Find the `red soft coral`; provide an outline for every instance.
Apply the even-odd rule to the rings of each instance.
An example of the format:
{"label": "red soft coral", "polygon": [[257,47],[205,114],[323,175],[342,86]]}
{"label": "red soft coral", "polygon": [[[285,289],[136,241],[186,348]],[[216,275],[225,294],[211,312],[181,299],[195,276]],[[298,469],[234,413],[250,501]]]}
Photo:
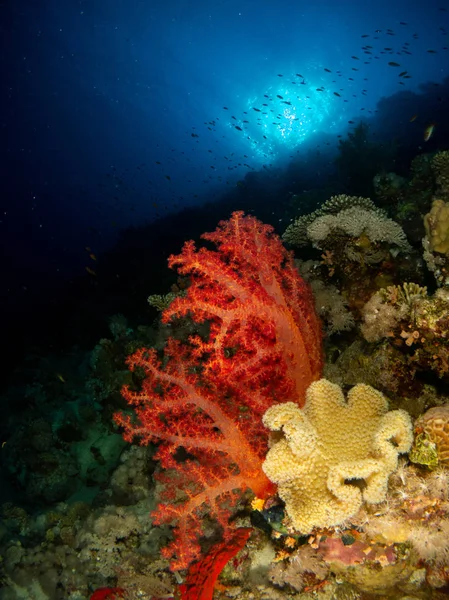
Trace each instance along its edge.
{"label": "red soft coral", "polygon": [[196,356],[206,359],[205,368],[212,377],[219,377],[239,389],[252,387],[265,396],[268,403],[262,410],[272,404],[272,397],[278,400],[288,398],[303,404],[307,387],[321,375],[322,364],[321,327],[315,312],[311,289],[299,275],[294,263],[292,253],[287,252],[280,239],[273,232],[273,228],[242,212],[234,212],[230,220],[220,222],[216,232],[203,234],[201,238],[213,242],[218,248],[218,253],[202,248],[196,252],[193,241],[185,243],[182,254],[169,257],[169,266],[176,266],[180,275],[190,275],[191,283],[186,297],[176,299],[164,313],[163,319],[166,323],[174,316],[191,315],[196,322],[211,321],[211,334],[207,344],[198,338],[192,340],[196,347]]}
{"label": "red soft coral", "polygon": [[[216,232],[202,236],[217,245],[218,251],[203,249],[196,251],[192,242],[187,242],[181,254],[170,258],[170,266],[178,266],[179,273],[190,276],[191,282],[186,297],[175,300],[163,316],[165,323],[175,316],[189,315],[197,322],[208,320],[211,330],[207,341],[194,336],[187,345],[169,339],[161,365],[154,349],[141,349],[128,359],[131,370],[138,369],[144,377],[141,391],[137,392],[125,387],[123,394],[136,413],[137,423],[122,414],[115,415],[115,422],[124,427],[124,436],[129,442],[137,436],[142,444],[160,441],[157,457],[164,471],[157,477],[165,484],[161,503],[153,514],[155,524],[176,523],[175,539],[163,552],[171,561],[172,570],[183,569],[200,556],[201,521],[206,512],[222,526],[225,540],[233,535],[227,522],[243,492],[249,489],[258,496],[265,496],[273,489],[261,468],[267,449],[267,435],[260,418],[272,403],[288,399],[303,402],[305,390],[321,373],[321,332],[310,291],[295,269],[293,260],[271,228],[238,211],[229,221],[220,223]],[[182,447],[186,454],[181,459],[176,453]]]}

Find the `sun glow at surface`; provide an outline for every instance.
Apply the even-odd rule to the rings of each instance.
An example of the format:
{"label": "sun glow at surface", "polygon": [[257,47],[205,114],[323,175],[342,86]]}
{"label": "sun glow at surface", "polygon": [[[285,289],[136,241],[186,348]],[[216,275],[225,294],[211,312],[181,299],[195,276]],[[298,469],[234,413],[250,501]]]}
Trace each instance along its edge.
{"label": "sun glow at surface", "polygon": [[247,98],[243,116],[239,119],[229,122],[229,127],[241,129],[246,141],[254,155],[263,158],[276,156],[279,152],[287,150],[294,150],[315,132],[324,128],[325,122],[331,118],[335,111],[335,102],[331,92],[313,85],[309,82],[303,86],[299,82],[295,84],[271,86],[262,94]]}

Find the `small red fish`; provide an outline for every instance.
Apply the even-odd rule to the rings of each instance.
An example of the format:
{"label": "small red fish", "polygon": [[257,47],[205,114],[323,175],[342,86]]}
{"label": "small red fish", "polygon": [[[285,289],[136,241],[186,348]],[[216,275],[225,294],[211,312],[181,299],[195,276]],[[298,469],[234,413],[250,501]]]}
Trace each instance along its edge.
{"label": "small red fish", "polygon": [[120,598],[124,598],[125,591],[123,588],[113,587],[103,587],[98,589],[91,595],[90,600],[117,600]]}

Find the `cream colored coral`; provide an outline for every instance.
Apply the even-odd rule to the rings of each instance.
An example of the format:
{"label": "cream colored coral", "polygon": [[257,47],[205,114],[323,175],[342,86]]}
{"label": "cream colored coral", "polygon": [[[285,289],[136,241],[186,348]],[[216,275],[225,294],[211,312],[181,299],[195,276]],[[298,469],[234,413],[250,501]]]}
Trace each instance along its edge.
{"label": "cream colored coral", "polygon": [[[337,525],[356,514],[363,501],[377,504],[386,498],[388,476],[397,468],[398,453],[409,451],[413,439],[410,415],[402,410],[388,411],[387,399],[378,391],[368,385],[358,384],[349,392],[347,402],[340,387],[322,378],[308,388],[304,408],[292,402],[271,406],[263,417],[263,422],[271,431],[283,431],[283,437],[271,447],[263,464],[263,469],[268,478],[278,485],[279,496],[284,500],[287,512],[295,529],[305,535],[315,527],[328,527]],[[359,485],[363,479],[365,487]]]}
{"label": "cream colored coral", "polygon": [[340,231],[352,237],[359,237],[363,233],[373,242],[380,241],[394,244],[403,250],[409,250],[410,246],[407,241],[405,234],[400,225],[385,216],[359,206],[354,206],[334,214],[328,214],[320,216],[313,221],[307,228],[307,236],[313,243],[318,244],[335,231]]}
{"label": "cream colored coral", "polygon": [[318,209],[311,213],[300,216],[292,223],[288,226],[282,237],[284,241],[293,245],[304,246],[310,242],[307,236],[307,228],[314,220],[321,216],[329,214],[336,214],[343,210],[357,206],[363,208],[368,211],[372,211],[381,216],[386,216],[385,212],[375,206],[373,202],[368,198],[343,195],[337,195],[330,198]]}
{"label": "cream colored coral", "polygon": [[424,218],[424,222],[427,238],[430,243],[430,247],[432,251],[449,256],[449,202],[445,202],[440,199],[434,199],[432,205],[431,210]]}

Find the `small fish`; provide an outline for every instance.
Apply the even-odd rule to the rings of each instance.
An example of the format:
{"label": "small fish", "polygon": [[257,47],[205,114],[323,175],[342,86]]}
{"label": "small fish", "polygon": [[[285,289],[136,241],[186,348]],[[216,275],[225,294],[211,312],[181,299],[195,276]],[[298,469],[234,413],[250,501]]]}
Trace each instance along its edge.
{"label": "small fish", "polygon": [[435,123],[431,123],[431,124],[427,126],[424,132],[423,138],[425,142],[429,141],[433,134],[435,129]]}
{"label": "small fish", "polygon": [[337,92],[333,92],[335,96],[340,97],[342,96]]}
{"label": "small fish", "polygon": [[359,60],[360,59],[356,56],[351,56],[351,58],[355,60]]}
{"label": "small fish", "polygon": [[63,383],[66,383],[66,381],[62,374],[58,373],[55,373],[56,377]]}
{"label": "small fish", "polygon": [[242,128],[238,126],[235,126],[235,130],[236,129],[240,131],[242,131]]}
{"label": "small fish", "polygon": [[418,115],[419,114],[414,114],[416,115],[413,115],[409,121],[409,122],[413,122],[417,119]]}
{"label": "small fish", "polygon": [[389,62],[388,65],[394,67],[400,67],[400,64],[397,63],[392,61],[393,62]]}
{"label": "small fish", "polygon": [[276,75],[279,77],[283,77],[283,75],[281,74]]}
{"label": "small fish", "polygon": [[282,99],[283,99],[283,96],[282,96],[278,94],[277,93],[277,98]]}
{"label": "small fish", "polygon": [[407,71],[402,71],[404,72],[399,73],[399,77],[402,77],[406,75],[407,73]]}
{"label": "small fish", "polygon": [[329,73],[333,72],[329,69],[325,68],[324,67],[324,71],[328,72]]}
{"label": "small fish", "polygon": [[86,266],[85,269],[89,274],[93,276],[97,276],[97,274],[93,269],[88,266]]}
{"label": "small fish", "polygon": [[432,49],[430,49],[426,51],[428,52],[426,53],[436,54],[436,51]]}

